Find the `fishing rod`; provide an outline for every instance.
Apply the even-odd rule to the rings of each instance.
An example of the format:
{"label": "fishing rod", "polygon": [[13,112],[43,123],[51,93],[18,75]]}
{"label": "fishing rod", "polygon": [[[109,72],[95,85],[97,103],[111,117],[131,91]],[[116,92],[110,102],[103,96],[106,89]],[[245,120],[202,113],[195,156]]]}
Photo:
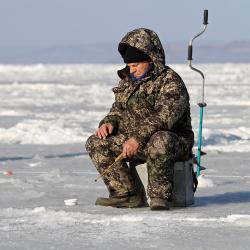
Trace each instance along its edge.
{"label": "fishing rod", "polygon": [[98,176],[95,180],[96,183],[98,180],[99,179],[107,174],[111,172],[116,165],[116,163],[122,161],[124,158],[122,152],[115,160],[111,165],[110,165],[100,174]]}
{"label": "fishing rod", "polygon": [[202,93],[201,102],[198,103],[199,109],[200,107],[199,118],[199,123],[198,140],[198,144],[197,161],[197,173],[196,171],[197,178],[200,174],[201,168],[201,157],[203,153],[201,150],[202,146],[202,133],[203,121],[203,117],[204,109],[207,105],[205,102],[204,97],[204,93],[205,77],[202,71],[192,66],[192,62],[193,58],[192,59],[193,45],[193,41],[198,37],[204,33],[207,27],[208,21],[208,10],[204,10],[203,20],[203,24],[204,26],[203,30],[193,37],[190,41],[188,47],[188,57],[189,67],[193,70],[201,75],[202,79]]}

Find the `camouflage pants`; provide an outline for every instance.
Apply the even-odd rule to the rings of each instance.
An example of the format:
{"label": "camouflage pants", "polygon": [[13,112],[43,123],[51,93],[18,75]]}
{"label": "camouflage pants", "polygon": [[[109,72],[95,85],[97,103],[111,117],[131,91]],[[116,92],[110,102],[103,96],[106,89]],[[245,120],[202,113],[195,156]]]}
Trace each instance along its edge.
{"label": "camouflage pants", "polygon": [[[171,199],[173,181],[174,167],[175,161],[180,159],[189,152],[189,147],[185,139],[179,137],[174,133],[166,131],[159,131],[152,135],[146,146],[134,157],[146,162],[148,171],[148,189],[147,191],[150,198],[160,198],[168,200]],[[106,140],[100,139],[97,136],[93,135],[89,137],[86,143],[86,149],[99,173],[102,173],[107,167],[113,163],[115,159],[122,151],[122,146],[125,141],[125,136],[118,134],[118,135],[106,137]],[[133,178],[125,161],[116,164],[112,171],[105,175],[103,179],[112,197],[119,197],[136,192]]]}

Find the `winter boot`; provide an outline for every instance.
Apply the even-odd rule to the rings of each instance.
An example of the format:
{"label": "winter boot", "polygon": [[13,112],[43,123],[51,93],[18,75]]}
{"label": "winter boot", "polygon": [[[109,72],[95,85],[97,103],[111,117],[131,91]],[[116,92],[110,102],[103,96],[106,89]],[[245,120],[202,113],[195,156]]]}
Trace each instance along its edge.
{"label": "winter boot", "polygon": [[169,210],[169,205],[166,200],[158,198],[152,198],[150,202],[150,209],[153,210]]}
{"label": "winter boot", "polygon": [[110,206],[120,208],[124,207],[127,208],[132,208],[139,207],[148,206],[147,203],[144,202],[140,196],[136,195],[131,195],[133,196],[117,197],[112,197],[108,198],[100,197],[96,199],[95,205],[106,206]]}
{"label": "winter boot", "polygon": [[98,197],[96,200],[95,205],[106,206],[119,207],[123,207],[124,205],[125,204],[129,202],[129,196],[124,196],[126,197],[108,197],[110,198]]}
{"label": "winter boot", "polygon": [[140,195],[134,195],[132,196],[131,196],[129,200],[129,204],[128,204],[130,208],[143,207],[148,207],[148,203],[147,202],[144,198],[144,196]]}

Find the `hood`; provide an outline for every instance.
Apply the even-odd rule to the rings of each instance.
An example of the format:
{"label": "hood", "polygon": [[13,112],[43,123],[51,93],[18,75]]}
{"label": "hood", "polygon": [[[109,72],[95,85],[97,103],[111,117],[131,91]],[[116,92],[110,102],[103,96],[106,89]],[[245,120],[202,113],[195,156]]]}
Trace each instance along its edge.
{"label": "hood", "polygon": [[[147,54],[151,59],[154,65],[154,68],[153,73],[157,75],[159,74],[166,68],[165,63],[165,53],[162,45],[158,36],[154,31],[144,28],[139,28],[127,33],[122,39],[120,43],[119,42],[118,50],[121,54],[122,51],[126,49],[127,46],[135,47],[140,50]],[[118,72],[118,74],[122,79],[125,71],[125,75],[127,71],[127,70],[126,68]]]}

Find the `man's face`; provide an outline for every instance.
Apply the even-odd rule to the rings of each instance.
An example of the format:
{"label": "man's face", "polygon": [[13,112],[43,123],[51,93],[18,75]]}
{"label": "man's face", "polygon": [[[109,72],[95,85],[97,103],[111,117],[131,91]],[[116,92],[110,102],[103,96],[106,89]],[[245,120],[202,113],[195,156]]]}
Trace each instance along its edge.
{"label": "man's face", "polygon": [[130,74],[132,74],[135,76],[133,77],[139,78],[150,68],[150,64],[152,63],[149,62],[138,62],[134,63],[128,63],[127,66],[128,66],[130,70]]}

